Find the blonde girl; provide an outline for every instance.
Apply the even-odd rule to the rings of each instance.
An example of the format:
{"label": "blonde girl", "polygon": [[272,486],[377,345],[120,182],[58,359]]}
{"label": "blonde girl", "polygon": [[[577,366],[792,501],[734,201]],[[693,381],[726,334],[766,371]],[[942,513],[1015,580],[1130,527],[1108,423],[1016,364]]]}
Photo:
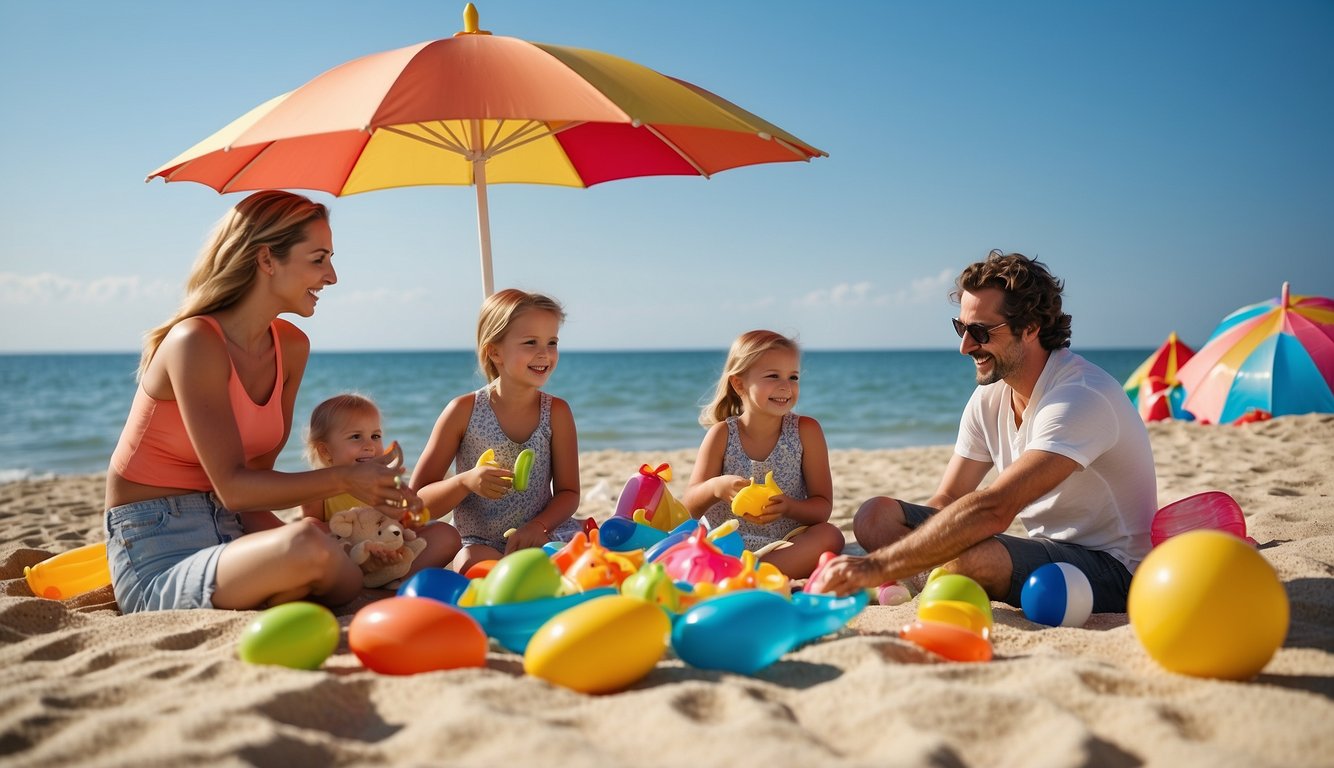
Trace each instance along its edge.
{"label": "blonde girl", "polygon": [[[463,545],[453,565],[465,574],[472,565],[524,548],[539,547],[552,540],[568,540],[579,528],[571,518],[579,504],[578,445],[574,419],[567,402],[540,390],[548,382],[559,360],[558,333],[566,315],[560,304],[547,296],[509,288],[487,297],[480,312],[477,330],[477,358],[488,383],[479,390],[452,399],[441,413],[412,476],[411,485],[431,510],[452,511]],[[513,467],[522,450],[531,449],[535,454],[526,490],[513,488]],[[477,465],[488,449],[494,452],[494,464]],[[455,473],[446,476],[452,462]]]}
{"label": "blonde girl", "polygon": [[[832,509],[832,483],[827,446],[821,427],[815,419],[793,413],[799,395],[800,351],[795,341],[769,330],[753,330],[739,336],[731,347],[713,399],[701,412],[700,423],[709,428],[701,445],[683,502],[692,515],[715,527],[736,518],[747,549],[766,552],[761,557],[792,578],[809,577],[823,551],[841,552],[845,542],[841,530],[828,522]],[[761,483],[770,471],[783,493],[772,497],[758,517],[735,517],[729,505],[737,493],[754,479]]]}
{"label": "blonde girl", "polygon": [[[330,467],[377,461],[394,463],[384,450],[381,411],[371,399],[355,393],[344,393],[327,399],[313,409],[305,440],[307,460],[315,467]],[[412,527],[428,546],[413,560],[408,576],[426,567],[444,567],[452,561],[461,546],[459,535],[453,527],[444,522],[430,522],[421,526],[417,512],[425,509],[410,488],[404,487],[403,492],[408,504],[396,517],[402,525]],[[327,523],[334,512],[367,504],[353,494],[344,493],[328,498],[311,500],[302,505],[303,515]]]}

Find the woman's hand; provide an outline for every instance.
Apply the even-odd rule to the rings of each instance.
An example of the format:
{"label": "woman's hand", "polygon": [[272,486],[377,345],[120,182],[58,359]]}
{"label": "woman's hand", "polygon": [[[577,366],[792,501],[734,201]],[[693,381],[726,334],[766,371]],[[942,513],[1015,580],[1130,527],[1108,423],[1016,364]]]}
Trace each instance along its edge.
{"label": "woman's hand", "polygon": [[485,498],[494,500],[499,498],[512,487],[513,476],[510,470],[494,465],[482,465],[466,471],[460,475],[462,483],[469,491]]}
{"label": "woman's hand", "polygon": [[402,477],[402,469],[392,469],[376,461],[370,461],[341,466],[346,492],[377,509],[392,518],[397,519],[411,503],[411,499],[416,499],[419,510],[421,502]]}

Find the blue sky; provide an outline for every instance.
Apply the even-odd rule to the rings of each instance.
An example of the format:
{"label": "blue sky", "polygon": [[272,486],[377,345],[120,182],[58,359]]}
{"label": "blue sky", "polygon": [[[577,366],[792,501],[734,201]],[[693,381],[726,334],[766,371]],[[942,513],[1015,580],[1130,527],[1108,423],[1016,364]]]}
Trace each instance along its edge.
{"label": "blue sky", "polygon": [[[808,348],[948,348],[955,345],[946,293],[956,271],[994,247],[1037,255],[1066,281],[1076,347],[1155,346],[1173,329],[1196,348],[1229,310],[1276,295],[1284,279],[1300,294],[1334,295],[1334,6],[1326,2],[710,2],[613,2],[480,0],[481,26],[498,34],[610,52],[708,88],[830,153],[830,158],[732,170],[709,179],[666,177],[613,182],[586,190],[507,185],[490,188],[496,284],[550,292],[568,306],[563,344],[570,349],[717,348],[752,326],[797,334]],[[461,28],[462,2],[73,2],[0,2],[0,144],[6,151],[0,197],[0,352],[136,350],[142,332],[172,313],[193,257],[211,226],[236,199],[195,184],[142,183],[146,174],[259,103],[351,58],[449,35]],[[325,292],[316,317],[301,322],[318,350],[471,348],[481,293],[473,191],[464,187],[433,187],[318,198],[332,206],[339,285]]]}

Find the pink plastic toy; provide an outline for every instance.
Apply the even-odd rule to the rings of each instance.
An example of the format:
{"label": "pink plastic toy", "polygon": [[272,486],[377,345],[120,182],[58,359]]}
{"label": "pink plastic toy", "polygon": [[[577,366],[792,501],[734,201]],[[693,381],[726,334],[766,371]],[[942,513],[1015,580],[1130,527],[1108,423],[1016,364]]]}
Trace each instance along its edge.
{"label": "pink plastic toy", "polygon": [[669,548],[655,561],[662,563],[668,575],[675,579],[694,584],[709,582],[716,584],[727,578],[739,575],[744,567],[741,560],[727,555],[707,540],[707,531],[700,526],[685,540]]}
{"label": "pink plastic toy", "polygon": [[1224,531],[1255,545],[1255,541],[1247,535],[1245,519],[1242,510],[1233,498],[1221,491],[1207,491],[1179,500],[1164,507],[1155,514],[1151,524],[1151,542],[1155,547],[1172,536],[1198,529],[1208,529]]}
{"label": "pink plastic toy", "polygon": [[684,506],[672,496],[666,485],[672,478],[670,465],[663,463],[654,468],[647,464],[641,465],[637,473],[628,480],[621,493],[614,516],[631,519],[667,533],[691,517]]}

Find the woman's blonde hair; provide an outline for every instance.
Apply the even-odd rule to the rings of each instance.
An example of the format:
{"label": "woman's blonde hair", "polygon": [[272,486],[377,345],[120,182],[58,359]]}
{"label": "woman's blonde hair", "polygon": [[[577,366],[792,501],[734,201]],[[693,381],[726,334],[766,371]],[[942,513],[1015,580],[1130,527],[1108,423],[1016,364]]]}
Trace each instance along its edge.
{"label": "woman's blonde hair", "polygon": [[480,368],[489,383],[499,376],[499,370],[489,356],[489,347],[502,341],[516,317],[528,311],[537,310],[550,312],[558,318],[559,323],[563,324],[565,317],[564,309],[556,300],[544,295],[511,288],[499,291],[486,298],[480,310],[477,331],[477,357]]}
{"label": "woman's blonde hair", "polygon": [[277,261],[285,262],[292,247],[306,239],[306,226],[313,220],[329,220],[327,207],[300,195],[278,190],[266,190],[252,194],[241,201],[218,222],[207,244],[198,257],[187,280],[185,298],[174,316],[164,323],[146,333],[139,368],[139,377],[143,375],[162,341],[171,329],[182,320],[224,309],[241,299],[255,282],[258,266],[258,255],[265,246]]}
{"label": "woman's blonde hair", "polygon": [[319,445],[328,443],[336,430],[349,415],[364,413],[380,413],[378,406],[369,398],[356,393],[344,393],[325,400],[313,409],[304,437],[304,456],[311,466],[317,468],[327,466],[318,449]]}
{"label": "woman's blonde hair", "polygon": [[739,336],[731,346],[712,401],[702,409],[698,422],[705,427],[724,421],[730,416],[739,415],[743,412],[743,401],[731,385],[731,377],[744,375],[764,353],[776,349],[788,350],[800,355],[800,348],[795,340],[769,330],[751,330]]}

